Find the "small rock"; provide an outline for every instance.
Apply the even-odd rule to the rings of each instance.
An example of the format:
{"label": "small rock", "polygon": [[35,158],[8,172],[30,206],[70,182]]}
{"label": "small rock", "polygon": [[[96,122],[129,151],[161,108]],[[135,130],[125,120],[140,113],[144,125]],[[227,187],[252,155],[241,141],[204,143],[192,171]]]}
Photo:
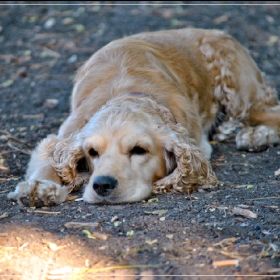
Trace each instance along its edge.
{"label": "small rock", "polygon": [[72,64],[77,62],[77,55],[73,55],[66,61],[70,64]]}
{"label": "small rock", "polygon": [[57,99],[46,99],[45,102],[45,106],[50,109],[52,109],[56,107],[59,103],[59,100]]}
{"label": "small rock", "polygon": [[0,219],[3,219],[9,217],[9,213],[5,212],[1,215],[0,214]]}
{"label": "small rock", "polygon": [[8,137],[5,135],[1,135],[0,138],[0,143],[6,143],[8,141]]}
{"label": "small rock", "polygon": [[254,225],[254,230],[259,230],[262,229],[258,226],[260,225]]}
{"label": "small rock", "polygon": [[55,18],[50,18],[45,22],[44,26],[47,30],[48,29],[55,25],[56,21]]}
{"label": "small rock", "polygon": [[276,21],[275,20],[272,16],[268,15],[265,16],[267,17],[265,17],[267,21],[271,24],[272,24]]}
{"label": "small rock", "polygon": [[74,22],[73,18],[67,17],[68,18],[64,18],[62,22],[64,26],[65,25],[70,25],[74,23]]}
{"label": "small rock", "polygon": [[85,30],[85,26],[81,24],[76,24],[75,27],[76,31],[79,33],[83,32]]}

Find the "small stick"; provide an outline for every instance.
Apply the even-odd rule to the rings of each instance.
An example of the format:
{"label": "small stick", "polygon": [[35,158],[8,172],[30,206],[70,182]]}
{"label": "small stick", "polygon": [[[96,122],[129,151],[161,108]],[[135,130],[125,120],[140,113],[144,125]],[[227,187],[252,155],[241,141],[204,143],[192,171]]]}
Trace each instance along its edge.
{"label": "small stick", "polygon": [[22,150],[14,146],[10,143],[8,141],[8,146],[16,151],[21,152],[28,155],[31,155],[31,151],[28,151]]}
{"label": "small stick", "polygon": [[214,267],[229,266],[233,265],[238,266],[239,264],[239,260],[224,260],[222,261],[214,261],[213,264]]}
{"label": "small stick", "polygon": [[8,170],[10,169],[4,166],[0,165],[0,169],[3,170],[7,171]]}
{"label": "small stick", "polygon": [[65,223],[64,226],[69,229],[76,229],[87,228],[98,227],[99,225],[99,223],[95,222],[81,223],[83,222],[67,222],[69,223]]}
{"label": "small stick", "polygon": [[245,199],[246,200],[258,200],[271,199],[276,199],[280,197],[261,197],[263,198],[259,198]]}
{"label": "small stick", "polygon": [[60,212],[50,212],[41,210],[37,210],[31,211],[33,210],[27,210],[27,213],[31,213],[46,214],[52,214],[50,215],[54,214],[57,215],[55,214],[60,214]]}
{"label": "small stick", "polygon": [[221,166],[234,165],[242,165],[246,167],[250,167],[254,168],[254,166],[250,164],[244,163],[211,163],[211,165]]}
{"label": "small stick", "polygon": [[32,148],[30,145],[25,142],[20,140],[13,136],[8,136],[8,139],[19,143],[29,148]]}
{"label": "small stick", "polygon": [[10,190],[3,190],[5,191],[0,191],[0,194],[8,192]]}
{"label": "small stick", "polygon": [[31,148],[31,146],[24,141],[22,141],[15,137],[7,131],[5,130],[0,130],[0,133],[5,134],[6,134],[8,139],[11,140],[12,140],[26,146],[26,147]]}

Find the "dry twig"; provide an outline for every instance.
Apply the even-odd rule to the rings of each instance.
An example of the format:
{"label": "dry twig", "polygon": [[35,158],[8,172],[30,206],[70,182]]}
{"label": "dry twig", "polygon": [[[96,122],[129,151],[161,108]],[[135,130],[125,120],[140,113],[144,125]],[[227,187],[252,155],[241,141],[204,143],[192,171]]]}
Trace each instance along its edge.
{"label": "dry twig", "polygon": [[233,265],[238,266],[239,264],[239,260],[223,260],[221,261],[214,261],[213,264],[214,267],[229,266]]}
{"label": "dry twig", "polygon": [[47,214],[56,215],[61,213],[59,212],[52,212],[40,210],[29,210],[28,208],[27,213],[32,213],[43,214]]}
{"label": "dry twig", "polygon": [[87,228],[98,227],[99,225],[99,223],[95,222],[97,223],[91,222],[86,223],[78,222],[67,222],[69,223],[65,223],[64,226],[69,229],[78,229]]}

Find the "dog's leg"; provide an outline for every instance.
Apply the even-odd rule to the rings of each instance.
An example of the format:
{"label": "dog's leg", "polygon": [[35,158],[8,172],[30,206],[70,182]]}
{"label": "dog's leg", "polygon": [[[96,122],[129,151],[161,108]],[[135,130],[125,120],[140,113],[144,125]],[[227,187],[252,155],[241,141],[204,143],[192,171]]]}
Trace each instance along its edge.
{"label": "dog's leg", "polygon": [[202,41],[200,48],[206,66],[211,76],[213,87],[213,93],[215,97],[224,108],[227,116],[243,123],[243,127],[236,137],[236,143],[237,149],[251,151],[260,151],[266,149],[268,146],[280,143],[280,106],[278,103],[276,91],[267,85],[264,80],[259,69],[247,51],[234,39],[229,35],[219,32],[208,33]]}
{"label": "dog's leg", "polygon": [[268,107],[262,108],[258,108],[253,107],[249,112],[248,119],[248,124],[251,126],[246,126],[237,134],[236,139],[236,145],[238,149],[243,150],[251,151],[255,152],[264,150],[269,146],[274,145],[280,143],[280,104],[275,106]]}
{"label": "dog's leg", "polygon": [[68,194],[68,189],[66,186],[62,186],[61,178],[58,175],[51,163],[52,155],[58,140],[55,135],[50,135],[45,139],[41,142],[32,154],[25,177],[25,181],[18,184],[14,192],[10,192],[8,195],[8,198],[15,200],[21,205],[28,206],[33,206],[40,207],[50,205],[59,204],[65,200]]}

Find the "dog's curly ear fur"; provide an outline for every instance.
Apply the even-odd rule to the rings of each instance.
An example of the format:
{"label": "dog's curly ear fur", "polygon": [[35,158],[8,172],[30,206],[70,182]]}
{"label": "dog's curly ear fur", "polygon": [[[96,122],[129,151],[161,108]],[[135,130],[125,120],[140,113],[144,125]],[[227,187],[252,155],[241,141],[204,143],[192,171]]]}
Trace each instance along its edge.
{"label": "dog's curly ear fur", "polygon": [[207,184],[214,185],[218,182],[209,162],[202,154],[195,143],[195,141],[190,138],[186,129],[180,124],[173,124],[167,123],[171,130],[165,139],[166,143],[166,150],[174,154],[177,165],[173,172],[162,179],[155,182],[153,186],[153,193],[167,193],[172,191],[180,193],[189,193],[196,189],[198,186]]}
{"label": "dog's curly ear fur", "polygon": [[71,139],[67,139],[69,140],[62,141],[56,144],[52,159],[52,165],[60,177],[62,181],[68,188],[70,193],[73,190],[78,190],[89,181],[90,174],[85,172],[79,173],[77,169],[78,165],[81,160],[85,159],[85,155],[83,150],[81,146],[79,145],[77,141]]}

